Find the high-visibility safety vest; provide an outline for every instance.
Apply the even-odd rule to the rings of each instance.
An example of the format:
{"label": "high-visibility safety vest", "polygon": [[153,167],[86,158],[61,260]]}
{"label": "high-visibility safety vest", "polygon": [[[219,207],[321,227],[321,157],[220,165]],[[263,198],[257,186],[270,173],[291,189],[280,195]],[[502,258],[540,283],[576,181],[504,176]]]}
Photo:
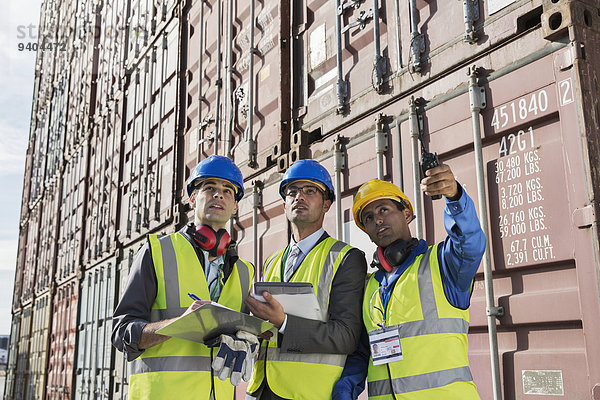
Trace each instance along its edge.
{"label": "high-visibility safety vest", "polygon": [[[331,399],[333,387],[341,375],[347,355],[314,353],[308,354],[302,354],[281,352],[277,344],[276,337],[270,341],[263,341],[259,353],[248,388],[248,393],[253,394],[259,389],[265,377],[270,388],[275,394],[283,398],[301,400],[305,399],[310,400]],[[333,279],[345,255],[353,247],[329,237],[317,244],[307,255],[293,275],[289,282],[311,282],[322,314],[320,319],[327,322],[328,316],[329,296]],[[264,280],[268,282],[282,282],[282,261],[286,252],[285,249],[268,257],[265,266]]]}
{"label": "high-visibility safety vest", "polygon": [[[130,364],[129,400],[146,399],[173,399],[193,397],[200,399],[234,399],[234,387],[229,380],[223,381],[212,374],[211,364],[217,349],[210,349],[203,344],[173,337],[148,349]],[[186,293],[193,293],[202,299],[211,299],[203,268],[191,243],[180,232],[159,238],[155,235],[149,235],[148,239],[157,280],[157,294],[152,307],[150,321],[157,321],[180,316],[194,302]],[[222,290],[218,303],[236,310],[241,310],[244,299],[248,296],[255,268],[249,263],[238,258]]]}
{"label": "high-visibility safety vest", "polygon": [[[466,400],[479,399],[471,374],[467,355],[468,349],[467,337],[469,321],[469,312],[455,307],[448,302],[445,295],[437,253],[438,245],[434,245],[416,259],[398,279],[393,289],[385,311],[386,326],[398,328],[403,359],[389,364],[374,366],[371,357],[368,369],[368,391],[369,399],[422,400]],[[379,283],[372,275],[367,284],[363,304],[363,321],[368,332],[379,328],[383,322],[383,308]]]}

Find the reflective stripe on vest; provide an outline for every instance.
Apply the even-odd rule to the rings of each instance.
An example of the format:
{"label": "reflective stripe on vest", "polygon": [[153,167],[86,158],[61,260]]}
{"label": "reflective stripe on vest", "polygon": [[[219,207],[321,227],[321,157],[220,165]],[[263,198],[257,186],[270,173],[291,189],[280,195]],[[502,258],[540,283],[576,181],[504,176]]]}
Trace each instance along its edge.
{"label": "reflective stripe on vest", "polygon": [[[171,338],[144,351],[141,356],[130,363],[131,381],[129,399],[150,399],[170,398],[188,395],[192,390],[199,398],[207,398],[213,395],[217,400],[233,398],[234,388],[228,380],[221,381],[212,377],[211,368],[212,358],[210,349],[202,344],[177,338]],[[149,235],[148,240],[157,279],[157,293],[152,308],[150,318],[152,322],[180,316],[194,302],[187,296],[188,292],[193,293],[204,299],[210,298],[204,271],[194,248],[180,232],[159,238],[155,235]],[[222,290],[219,303],[234,309],[240,310],[244,299],[249,293],[251,280],[254,272],[251,264],[238,259]]]}
{"label": "reflective stripe on vest", "polygon": [[131,370],[131,374],[138,374],[150,372],[179,371],[210,371],[211,369],[212,360],[210,356],[174,356],[170,357],[155,357],[136,359]]}
{"label": "reflective stripe on vest", "polygon": [[[455,308],[446,300],[437,257],[437,245],[429,248],[426,253],[418,257],[412,265],[398,279],[392,293],[386,314],[388,326],[398,327],[404,359],[390,364],[375,366],[370,361],[368,379],[368,392],[370,397],[389,396],[443,387],[444,392],[428,391],[414,395],[421,399],[450,398],[478,399],[468,364],[467,353],[468,311]],[[382,308],[381,297],[375,294],[380,285],[372,276],[368,283],[363,304],[363,318],[368,331],[377,329],[382,320],[382,314],[372,312],[369,302],[374,298],[373,309]],[[422,319],[405,321],[419,315]]]}
{"label": "reflective stripe on vest", "polygon": [[[249,393],[253,393],[257,391],[265,377],[265,370],[270,389],[280,397],[288,398],[317,400],[322,399],[330,399],[333,386],[341,374],[345,363],[346,355],[334,354],[303,354],[282,352],[274,341],[269,342],[263,341],[248,389]],[[289,282],[311,282],[321,310],[321,320],[326,322],[328,318],[329,298],[332,281],[343,258],[352,247],[344,243],[331,238],[327,238],[316,245],[308,254]],[[264,269],[265,281],[274,282],[282,282],[281,271],[281,265],[285,249],[267,258]],[[306,385],[308,379],[311,384]]]}
{"label": "reflective stripe on vest", "polygon": [[472,376],[469,367],[461,367],[457,368],[418,375],[392,379],[390,384],[390,380],[373,381],[368,383],[368,393],[369,397],[378,396],[391,395],[393,387],[393,393],[400,394],[428,389],[448,385],[455,382],[462,381],[472,381]]}

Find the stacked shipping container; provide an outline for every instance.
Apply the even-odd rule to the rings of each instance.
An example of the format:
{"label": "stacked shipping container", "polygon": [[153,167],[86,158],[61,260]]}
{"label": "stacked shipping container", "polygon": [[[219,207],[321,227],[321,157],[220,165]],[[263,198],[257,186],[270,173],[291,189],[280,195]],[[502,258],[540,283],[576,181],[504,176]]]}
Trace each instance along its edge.
{"label": "stacked shipping container", "polygon": [[[324,226],[332,234],[371,253],[367,237],[352,224],[352,196],[364,181],[378,177],[399,184],[414,202],[418,215],[412,233],[432,243],[444,239],[443,202],[432,201],[418,192],[419,139],[449,165],[475,202],[489,228],[490,253],[474,283],[471,311],[470,356],[475,381],[483,398],[494,398],[488,338],[491,323],[498,329],[499,370],[504,398],[528,399],[540,395],[600,399],[600,368],[592,356],[600,353],[598,283],[597,191],[600,186],[598,76],[600,37],[600,9],[592,0],[501,0],[457,2],[407,1],[330,1],[264,2],[231,0],[175,1],[121,0],[110,4],[87,2],[44,3],[43,22],[52,8],[62,27],[53,35],[74,37],[67,52],[40,53],[25,179],[13,314],[13,329],[5,398],[121,398],[127,394],[127,373],[122,356],[110,347],[110,315],[126,281],[129,267],[146,234],[176,231],[191,218],[184,191],[186,177],[198,161],[214,153],[232,156],[246,177],[246,192],[233,225],[241,256],[260,264],[270,253],[284,246],[290,233],[278,192],[281,174],[294,160],[310,157],[320,161],[337,176],[338,208],[329,212]],[[490,303],[484,275],[493,283],[494,303]]]}

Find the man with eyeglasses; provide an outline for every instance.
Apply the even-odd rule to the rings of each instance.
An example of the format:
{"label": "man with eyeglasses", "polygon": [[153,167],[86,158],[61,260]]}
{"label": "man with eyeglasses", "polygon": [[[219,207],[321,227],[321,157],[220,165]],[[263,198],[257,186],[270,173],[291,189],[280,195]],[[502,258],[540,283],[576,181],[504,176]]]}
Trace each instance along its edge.
{"label": "man with eyeglasses", "polygon": [[267,292],[263,293],[266,304],[250,297],[245,301],[253,314],[274,324],[279,330],[277,337],[262,342],[254,372],[248,388],[248,398],[264,400],[277,399],[331,399],[333,386],[341,375],[347,354],[353,353],[357,345],[362,327],[361,314],[361,302],[366,271],[366,259],[361,251],[330,237],[322,227],[324,217],[335,199],[333,186],[328,171],[314,160],[298,160],[287,170],[279,187],[280,194],[285,202],[285,214],[291,224],[292,234],[289,245],[266,260],[263,273],[266,282],[311,282],[321,310],[328,310],[323,320],[314,320],[287,314],[281,305]]}
{"label": "man with eyeglasses", "polygon": [[371,264],[378,269],[368,280],[363,301],[363,319],[365,326],[357,351],[348,358],[342,378],[335,385],[333,400],[355,400],[364,389],[365,376],[368,382],[369,399],[422,400],[475,400],[479,398],[471,373],[467,356],[468,344],[469,307],[473,281],[485,249],[486,239],[480,226],[473,202],[456,180],[449,166],[443,164],[427,171],[426,176],[421,182],[421,189],[427,196],[443,195],[446,199],[444,223],[448,236],[443,242],[430,246],[423,240],[412,237],[409,226],[414,217],[412,205],[406,195],[394,184],[376,179],[363,184],[356,194],[352,211],[356,225],[368,234],[371,240],[378,245]]}
{"label": "man with eyeglasses", "polygon": [[222,351],[231,354],[231,348],[236,350],[237,361],[246,356],[250,360],[252,351],[256,351],[258,339],[242,331],[235,335],[221,335],[220,348],[210,348],[201,343],[162,335],[157,332],[187,310],[199,307],[201,303],[189,297],[195,297],[207,301],[213,301],[238,311],[245,310],[243,300],[248,296],[254,273],[254,265],[238,258],[234,243],[225,228],[231,217],[238,210],[238,202],[244,195],[242,174],[233,161],[226,157],[215,155],[203,160],[194,168],[187,183],[187,192],[190,204],[194,211],[194,221],[175,233],[162,236],[151,234],[134,259],[130,269],[129,279],[121,299],[114,312],[113,321],[112,343],[131,363],[128,396],[130,400],[178,399],[191,396],[199,399],[234,400],[234,385],[239,384],[242,377],[241,366],[226,369],[221,362]]}

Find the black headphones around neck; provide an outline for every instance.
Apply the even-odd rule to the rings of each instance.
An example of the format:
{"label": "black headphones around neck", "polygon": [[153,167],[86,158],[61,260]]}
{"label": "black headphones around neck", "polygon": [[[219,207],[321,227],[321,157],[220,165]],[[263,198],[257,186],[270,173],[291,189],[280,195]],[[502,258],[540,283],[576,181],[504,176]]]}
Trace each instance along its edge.
{"label": "black headphones around neck", "polygon": [[400,239],[393,242],[384,249],[379,245],[373,256],[373,260],[370,267],[375,267],[379,270],[386,272],[391,272],[393,268],[401,265],[411,253],[412,249],[416,247],[419,243],[419,239],[412,238],[408,241]]}
{"label": "black headphones around neck", "polygon": [[231,241],[231,238],[228,232],[223,228],[216,231],[210,226],[206,225],[199,225],[191,235],[194,240],[201,248],[209,253],[213,257],[224,255]]}

